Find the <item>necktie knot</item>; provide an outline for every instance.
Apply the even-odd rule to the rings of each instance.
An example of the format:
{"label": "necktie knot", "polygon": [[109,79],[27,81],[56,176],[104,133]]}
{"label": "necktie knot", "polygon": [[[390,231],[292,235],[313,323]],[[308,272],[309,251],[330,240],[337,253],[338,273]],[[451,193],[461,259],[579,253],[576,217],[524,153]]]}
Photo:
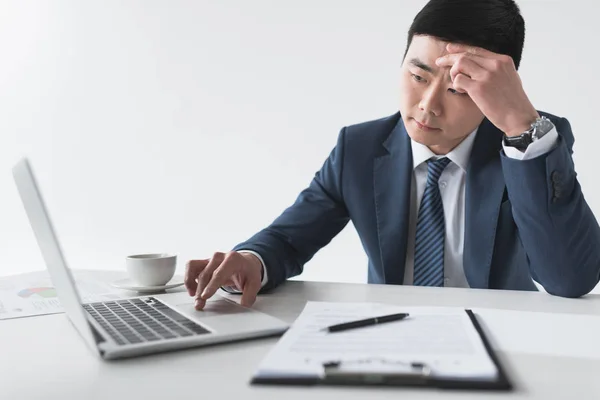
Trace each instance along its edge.
{"label": "necktie knot", "polygon": [[427,185],[437,184],[438,181],[443,171],[450,162],[450,160],[446,156],[437,160],[427,160],[428,168]]}

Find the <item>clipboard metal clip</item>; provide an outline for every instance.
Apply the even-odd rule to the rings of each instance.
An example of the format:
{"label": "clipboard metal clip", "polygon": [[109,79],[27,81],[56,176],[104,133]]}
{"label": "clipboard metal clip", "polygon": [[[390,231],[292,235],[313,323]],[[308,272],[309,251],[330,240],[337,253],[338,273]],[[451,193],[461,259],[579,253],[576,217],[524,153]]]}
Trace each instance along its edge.
{"label": "clipboard metal clip", "polygon": [[413,362],[374,357],[365,359],[332,361],[323,363],[324,375],[324,380],[329,383],[338,384],[350,384],[354,383],[367,384],[387,384],[391,385],[406,384],[426,384],[431,376],[431,369],[427,364],[420,362]]}

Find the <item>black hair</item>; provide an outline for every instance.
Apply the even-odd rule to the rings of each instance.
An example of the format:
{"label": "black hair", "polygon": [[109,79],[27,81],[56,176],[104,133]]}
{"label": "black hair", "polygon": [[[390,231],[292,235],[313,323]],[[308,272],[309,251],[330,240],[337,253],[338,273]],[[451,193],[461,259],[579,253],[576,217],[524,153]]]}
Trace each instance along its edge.
{"label": "black hair", "polygon": [[414,35],[427,35],[445,41],[470,45],[483,48],[496,53],[508,55],[512,58],[516,68],[520,66],[525,34],[525,25],[518,6],[514,0],[430,0],[416,16],[409,30],[405,57]]}

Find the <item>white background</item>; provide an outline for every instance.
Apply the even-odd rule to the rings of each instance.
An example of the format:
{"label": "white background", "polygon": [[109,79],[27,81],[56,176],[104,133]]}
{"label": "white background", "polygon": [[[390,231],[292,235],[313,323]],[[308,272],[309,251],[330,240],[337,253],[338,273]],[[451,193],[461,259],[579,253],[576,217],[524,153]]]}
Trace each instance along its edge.
{"label": "white background", "polygon": [[[178,254],[180,274],[187,259],[210,257],[215,250],[226,251],[272,221],[305,187],[326,158],[343,126],[389,115],[397,111],[399,73],[408,27],[425,1],[313,1],[239,0],[219,1],[0,1],[0,275],[43,269],[43,264],[9,171],[21,155],[30,156],[70,265],[79,268],[122,269],[124,255],[141,252],[173,252]],[[597,1],[519,1],[528,31],[520,73],[526,90],[535,107],[570,119],[576,137],[575,162],[583,192],[596,216],[600,211],[600,191],[596,182],[597,94],[600,90],[597,60],[599,30]],[[301,279],[366,283],[367,259],[351,224],[307,264]]]}

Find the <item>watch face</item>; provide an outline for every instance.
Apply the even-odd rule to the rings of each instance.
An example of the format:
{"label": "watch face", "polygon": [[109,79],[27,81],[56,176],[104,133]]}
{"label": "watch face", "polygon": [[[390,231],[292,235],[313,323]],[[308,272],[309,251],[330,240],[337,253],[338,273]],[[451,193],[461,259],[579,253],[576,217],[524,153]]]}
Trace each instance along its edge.
{"label": "watch face", "polygon": [[537,139],[539,139],[545,135],[547,133],[553,128],[554,128],[554,124],[547,118],[546,117],[542,117],[534,126],[534,131],[532,135]]}

